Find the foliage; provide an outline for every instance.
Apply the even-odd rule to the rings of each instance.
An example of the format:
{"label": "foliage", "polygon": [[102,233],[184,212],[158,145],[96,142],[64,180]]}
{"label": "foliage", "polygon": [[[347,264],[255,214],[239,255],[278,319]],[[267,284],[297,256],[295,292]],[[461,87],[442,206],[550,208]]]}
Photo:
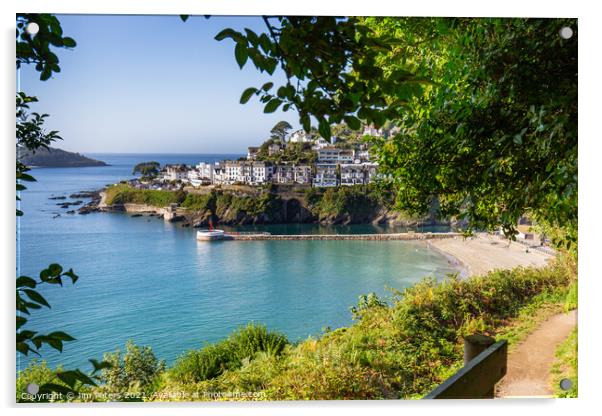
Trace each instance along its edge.
{"label": "foliage", "polygon": [[126,184],[118,184],[106,188],[106,203],[109,205],[130,203],[150,205],[156,207],[164,207],[170,205],[168,204],[178,202],[178,195],[173,191],[161,190],[139,189],[134,188]]}
{"label": "foliage", "polygon": [[315,162],[317,158],[317,154],[312,149],[311,143],[287,143],[285,147],[278,152],[270,155],[269,146],[276,143],[274,139],[269,139],[261,145],[257,153],[257,160],[269,162],[276,164],[284,163],[301,164],[311,164]]}
{"label": "foliage", "polygon": [[153,161],[148,162],[144,162],[136,164],[133,169],[132,174],[134,175],[140,173],[144,178],[148,177],[149,178],[155,177],[158,175],[160,167],[160,163]]}
{"label": "foliage", "polygon": [[578,280],[573,280],[569,287],[568,292],[564,306],[564,311],[567,312],[578,308]]}
{"label": "foliage", "polygon": [[[30,169],[23,163],[19,159],[21,151],[25,149],[35,153],[36,149],[43,148],[48,149],[50,144],[54,141],[61,139],[57,131],[46,132],[44,129],[44,123],[48,115],[35,112],[30,114],[26,111],[29,109],[29,103],[33,103],[38,101],[36,97],[29,96],[22,92],[18,92],[16,96],[16,142],[17,150],[16,173],[16,190],[19,192],[27,189],[22,181],[30,182],[35,181],[35,178],[27,173]],[[22,216],[23,212],[18,208],[15,215]],[[20,197],[17,192],[16,201],[20,201]]]}
{"label": "foliage", "polygon": [[[41,73],[40,79],[44,81],[60,70],[58,58],[51,50],[51,46],[70,48],[75,47],[75,40],[62,36],[62,29],[57,18],[47,14],[17,14],[16,49],[16,64],[17,70],[23,64],[35,63],[35,69]],[[30,351],[40,355],[39,350],[44,343],[62,353],[63,342],[75,340],[63,331],[55,331],[45,335],[33,330],[21,328],[28,322],[22,314],[29,315],[31,309],[36,310],[50,306],[43,296],[36,290],[40,284],[62,284],[63,277],[69,277],[74,284],[78,277],[71,268],[64,273],[62,266],[53,263],[46,269],[40,272],[39,281],[27,276],[19,276],[16,280],[16,348],[19,353],[27,355]],[[33,152],[40,148],[48,149],[50,143],[60,138],[57,131],[46,132],[43,127],[47,114],[27,113],[28,104],[38,100],[19,91],[16,97],[16,135],[17,155],[21,147]],[[43,394],[74,394],[86,386],[94,386],[97,373],[108,364],[91,359],[94,371],[88,375],[79,370],[55,370],[56,380],[46,380],[39,388],[40,396],[33,399],[37,401],[49,400]],[[36,181],[33,177],[26,173],[30,169],[17,158],[16,165],[16,188],[18,192],[27,189],[21,181]],[[34,39],[25,29],[28,23],[37,23],[39,31]],[[22,216],[23,212],[17,209],[16,216]],[[41,374],[47,374],[44,369]]]}
{"label": "foliage", "polygon": [[373,291],[367,295],[360,295],[357,306],[351,306],[350,310],[354,319],[358,319],[361,318],[362,312],[369,309],[379,307],[386,307],[387,303],[379,298]]}
{"label": "foliage", "polygon": [[[17,22],[16,41],[16,67],[19,68],[24,64],[35,64],[35,68],[40,74],[40,79],[44,81],[50,78],[52,74],[60,72],[59,62],[58,58],[51,50],[52,47],[63,48],[74,48],[77,44],[72,38],[63,36],[63,31],[60,22],[55,16],[48,14],[27,14],[19,13],[16,17]],[[29,23],[34,23],[38,25],[40,31],[34,36],[30,35],[25,29]]]}
{"label": "foliage", "polygon": [[236,217],[242,213],[252,216],[259,216],[263,214],[272,216],[280,210],[282,201],[280,197],[268,190],[263,192],[256,196],[246,195],[238,195],[227,192],[218,192],[216,195],[214,214],[221,218],[231,219]]}
{"label": "foliage", "polygon": [[217,343],[208,345],[199,350],[192,350],[181,356],[169,371],[168,377],[177,382],[186,383],[197,382],[214,378],[220,375],[226,370],[240,368],[244,360],[252,359],[257,353],[262,352],[275,357],[280,354],[288,343],[287,337],[279,333],[268,331],[266,327],[262,325],[249,324],[240,328],[224,340]]}
{"label": "foliage", "polygon": [[105,353],[103,358],[105,362],[109,363],[110,367],[103,369],[99,378],[104,384],[103,388],[111,392],[119,392],[140,391],[149,393],[157,383],[158,379],[165,369],[165,362],[157,359],[149,346],[140,347],[134,344],[132,340],[127,341],[124,354],[118,349],[112,353]]}
{"label": "foliage", "polygon": [[63,332],[59,331],[53,332],[47,335],[40,334],[36,331],[28,330],[22,328],[27,322],[27,318],[23,314],[29,316],[32,310],[38,310],[44,307],[50,308],[49,304],[43,296],[36,289],[43,284],[57,284],[62,286],[63,278],[67,277],[71,279],[72,283],[76,283],[78,276],[70,269],[64,273],[62,266],[56,264],[52,264],[47,268],[40,272],[39,280],[26,276],[21,276],[16,279],[16,309],[18,312],[16,319],[16,327],[17,331],[16,344],[16,350],[27,356],[30,351],[40,356],[39,350],[44,343],[62,353],[63,341],[73,341],[74,338]]}
{"label": "foliage", "polygon": [[40,362],[34,358],[26,368],[18,371],[16,386],[16,402],[31,402],[36,401],[27,390],[27,386],[31,384],[35,384],[39,386],[51,383],[57,383],[67,387],[64,383],[57,378],[57,372],[63,371],[61,367],[58,367],[54,370],[49,367],[45,361]]}
{"label": "foliage", "polygon": [[[578,330],[576,327],[567,339],[557,348],[556,355],[557,359],[552,368],[552,384],[555,396],[561,398],[578,398]],[[564,390],[560,388],[560,380],[567,379],[571,381],[573,386],[568,390]]]}
{"label": "foliage", "polygon": [[544,307],[556,310],[566,296],[571,277],[571,265],[558,262],[543,268],[518,268],[513,270],[493,272],[466,280],[451,275],[441,283],[429,278],[401,292],[394,291],[390,304],[373,295],[361,297],[358,305],[353,309],[356,320],[352,326],[328,332],[318,339],[310,338],[298,344],[282,349],[279,355],[258,353],[231,366],[232,349],[224,341],[184,355],[170,371],[162,390],[198,392],[209,391],[224,392],[235,391],[262,392],[261,398],[275,400],[332,399],[417,398],[429,391],[459,368],[462,362],[462,336],[480,332],[516,343],[526,332],[517,328],[531,328],[531,316]]}
{"label": "foliage", "polygon": [[[434,196],[438,197],[441,216],[466,216],[472,227],[492,229],[501,225],[508,235],[513,235],[519,218],[530,211],[536,218],[556,226],[576,227],[577,209],[577,36],[565,41],[557,34],[562,26],[578,27],[575,19],[375,19],[365,21],[378,33],[394,36],[401,40],[400,48],[379,58],[385,70],[405,66],[398,56],[408,57],[415,72],[427,71],[435,83],[411,101],[407,111],[399,121],[401,132],[390,140],[377,140],[381,169],[395,177],[399,192],[398,201],[405,209],[423,213]],[[576,232],[566,237],[574,243]]]}
{"label": "foliage", "polygon": [[306,191],[306,195],[309,209],[320,221],[329,218],[339,218],[347,215],[352,222],[361,222],[365,219],[373,215],[381,206],[374,193],[366,192],[371,186],[342,186],[330,188],[323,191],[313,188],[310,190]]}
{"label": "foliage", "polygon": [[184,208],[195,211],[206,211],[215,212],[216,206],[216,197],[217,193],[214,191],[206,194],[202,194],[188,193],[181,205]]}

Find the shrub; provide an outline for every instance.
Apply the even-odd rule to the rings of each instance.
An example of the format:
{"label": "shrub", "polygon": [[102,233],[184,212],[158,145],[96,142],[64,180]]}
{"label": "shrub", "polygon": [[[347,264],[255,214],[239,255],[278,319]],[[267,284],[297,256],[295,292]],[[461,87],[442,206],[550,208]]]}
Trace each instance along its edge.
{"label": "shrub", "polygon": [[45,360],[40,362],[36,359],[32,359],[25,369],[18,371],[16,386],[16,398],[17,402],[26,402],[37,401],[28,395],[27,388],[28,384],[36,384],[39,386],[49,383],[55,383],[61,385],[66,386],[63,382],[58,379],[56,375],[62,368],[53,369],[49,368]]}
{"label": "shrub", "polygon": [[182,203],[181,206],[188,209],[196,211],[207,211],[214,212],[216,208],[216,192],[212,192],[207,194],[196,194],[190,193],[186,195],[186,197]]}
{"label": "shrub", "polygon": [[259,351],[275,356],[281,354],[288,341],[284,335],[276,332],[269,332],[265,326],[261,325],[250,324],[240,328],[223,341],[205,346],[200,350],[193,350],[189,351],[177,360],[169,375],[173,380],[184,383],[197,382],[214,378],[222,374],[225,370],[240,368],[244,360],[251,360]]}
{"label": "shrub", "polygon": [[119,349],[112,353],[105,353],[103,360],[110,363],[112,367],[101,370],[101,380],[109,391],[114,392],[142,391],[146,392],[150,391],[160,375],[165,369],[165,365],[164,361],[159,361],[154,354],[149,346],[140,347],[136,345],[130,340],[126,343],[125,352],[123,355]]}

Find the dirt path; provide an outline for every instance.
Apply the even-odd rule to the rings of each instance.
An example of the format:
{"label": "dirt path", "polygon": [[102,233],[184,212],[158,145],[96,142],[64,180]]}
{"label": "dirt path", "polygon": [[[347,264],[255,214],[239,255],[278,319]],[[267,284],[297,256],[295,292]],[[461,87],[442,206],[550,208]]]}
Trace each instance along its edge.
{"label": "dirt path", "polygon": [[496,388],[496,397],[516,397],[551,396],[553,392],[550,385],[550,370],[555,359],[555,352],[559,344],[565,340],[577,323],[577,311],[570,312],[553,316],[542,324],[509,354],[507,374],[502,381]]}

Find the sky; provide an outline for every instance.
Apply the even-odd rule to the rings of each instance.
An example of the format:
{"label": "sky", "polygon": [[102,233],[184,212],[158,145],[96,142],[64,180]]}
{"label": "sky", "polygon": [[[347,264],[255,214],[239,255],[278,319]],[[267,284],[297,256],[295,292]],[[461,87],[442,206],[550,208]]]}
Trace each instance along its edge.
{"label": "sky", "polygon": [[262,105],[255,96],[245,106],[239,103],[241,93],[248,87],[258,87],[271,80],[278,86],[284,82],[284,75],[278,71],[272,76],[258,71],[249,60],[242,71],[234,59],[234,42],[229,39],[219,42],[213,37],[227,26],[241,31],[245,26],[257,32],[265,31],[265,27],[260,17],[212,16],[209,20],[202,16],[193,16],[184,23],[178,16],[58,15],[64,35],[75,39],[78,45],[72,50],[54,49],[60,61],[61,72],[42,82],[32,65],[23,67],[20,74],[21,90],[38,97],[39,101],[31,110],[50,114],[46,124],[48,130],[59,130],[63,139],[54,147],[85,153],[246,153],[247,146],[258,145],[268,138],[271,127],[281,120],[287,120],[295,129],[299,128],[298,116],[294,110],[264,114]]}

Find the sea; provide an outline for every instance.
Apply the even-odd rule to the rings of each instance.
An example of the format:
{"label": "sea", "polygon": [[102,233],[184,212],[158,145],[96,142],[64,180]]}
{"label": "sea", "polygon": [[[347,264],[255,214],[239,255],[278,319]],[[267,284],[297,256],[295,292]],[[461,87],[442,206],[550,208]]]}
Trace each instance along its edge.
{"label": "sea", "polygon": [[[69,196],[77,192],[93,190],[131,178],[134,164],[146,161],[193,164],[238,158],[242,155],[172,154],[86,154],[110,166],[71,168],[35,168],[30,172],[38,181],[26,184],[27,190],[21,192],[23,216],[17,222],[17,274],[35,277],[51,263],[59,263],[66,269],[72,268],[80,279],[74,284],[67,282],[62,286],[41,285],[39,290],[52,307],[34,311],[24,329],[40,330],[46,333],[56,330],[65,331],[77,340],[66,343],[60,353],[44,345],[40,351],[41,357],[17,355],[17,371],[25,368],[33,357],[55,367],[90,369],[89,359],[102,359],[103,353],[123,349],[128,340],[152,348],[157,357],[171,364],[183,353],[223,339],[239,327],[251,322],[264,324],[271,330],[283,332],[292,342],[318,336],[325,331],[352,324],[351,306],[356,305],[360,295],[373,292],[386,299],[392,296],[391,288],[402,289],[428,276],[439,278],[457,271],[445,256],[419,242],[405,241],[316,241],[196,242],[194,229],[153,217],[133,217],[125,213],[68,214],[56,204],[75,201]],[[370,225],[326,226],[307,224],[228,227],[240,231],[257,230],[278,233],[373,233],[406,231],[399,227],[379,227]],[[442,231],[446,229],[426,227],[415,231]],[[65,200],[48,199],[65,195]]]}

